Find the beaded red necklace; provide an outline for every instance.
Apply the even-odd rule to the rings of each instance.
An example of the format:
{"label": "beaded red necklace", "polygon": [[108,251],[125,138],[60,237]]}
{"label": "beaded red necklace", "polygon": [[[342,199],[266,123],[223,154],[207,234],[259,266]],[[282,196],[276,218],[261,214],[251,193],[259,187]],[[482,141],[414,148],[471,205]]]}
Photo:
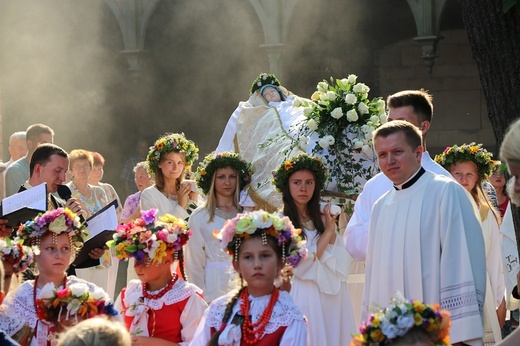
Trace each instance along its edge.
{"label": "beaded red necklace", "polygon": [[142,291],[143,297],[144,297],[148,299],[158,299],[164,296],[174,285],[177,279],[177,274],[173,274],[172,280],[156,294],[152,294],[148,292],[148,283],[143,283],[142,286]]}
{"label": "beaded red necklace", "polygon": [[241,297],[240,312],[244,317],[244,321],[242,325],[243,339],[245,343],[251,345],[256,344],[260,340],[264,333],[265,328],[271,317],[273,310],[274,306],[280,295],[280,292],[275,286],[272,293],[268,304],[266,308],[256,323],[252,323],[249,315],[250,303],[248,297],[248,289],[247,287],[241,292]]}

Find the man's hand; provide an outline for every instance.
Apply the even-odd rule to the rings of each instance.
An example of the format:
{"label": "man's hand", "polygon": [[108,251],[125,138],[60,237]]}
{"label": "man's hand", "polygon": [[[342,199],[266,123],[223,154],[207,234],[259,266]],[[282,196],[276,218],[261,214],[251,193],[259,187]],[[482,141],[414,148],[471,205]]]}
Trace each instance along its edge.
{"label": "man's hand", "polygon": [[102,248],[96,248],[92,249],[89,253],[89,257],[96,260],[103,256],[104,252],[109,248],[106,246]]}
{"label": "man's hand", "polygon": [[78,200],[74,198],[71,198],[66,201],[65,207],[69,209],[73,212],[77,214],[81,214],[86,215],[86,206],[85,206]]}

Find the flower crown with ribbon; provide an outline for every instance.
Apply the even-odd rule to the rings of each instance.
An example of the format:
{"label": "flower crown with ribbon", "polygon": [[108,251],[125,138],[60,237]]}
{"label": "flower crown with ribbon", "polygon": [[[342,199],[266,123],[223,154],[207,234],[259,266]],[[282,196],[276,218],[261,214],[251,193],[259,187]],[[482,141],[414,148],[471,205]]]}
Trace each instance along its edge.
{"label": "flower crown with ribbon", "polygon": [[247,239],[254,235],[261,234],[263,245],[267,244],[267,236],[271,236],[277,240],[277,244],[282,247],[282,260],[293,267],[296,267],[307,255],[307,250],[305,244],[300,235],[301,229],[295,229],[289,218],[285,216],[281,217],[274,213],[269,213],[262,210],[258,210],[249,213],[239,214],[235,217],[226,221],[222,229],[214,231],[213,234],[220,242],[221,248],[224,249],[237,261],[239,248],[243,239]]}
{"label": "flower crown with ribbon", "polygon": [[199,165],[195,174],[195,179],[199,188],[200,188],[206,196],[209,193],[214,173],[220,168],[230,167],[238,173],[239,177],[239,187],[241,191],[245,186],[251,182],[251,165],[239,157],[238,154],[231,152],[223,152],[219,154],[208,154],[205,158]]}
{"label": "flower crown with ribbon", "polygon": [[278,80],[274,74],[262,73],[255,79],[255,80],[251,86],[250,90],[250,94],[252,94],[257,90],[261,89],[263,86],[268,84],[273,85],[278,87],[281,85],[279,80]]}
{"label": "flower crown with ribbon", "polygon": [[152,209],[145,211],[141,211],[141,217],[131,222],[118,225],[113,236],[113,239],[106,243],[110,247],[114,247],[116,251],[116,255],[119,260],[127,260],[132,257],[136,259],[136,264],[141,265],[148,258],[150,261],[148,265],[152,263],[160,263],[165,257],[182,248],[187,242],[191,234],[185,221],[170,214],[165,214],[156,219],[157,209]]}
{"label": "flower crown with ribbon", "polygon": [[441,310],[438,304],[429,305],[416,300],[406,300],[399,291],[397,292],[389,306],[371,315],[368,321],[362,323],[359,334],[354,335],[350,346],[375,345],[389,344],[396,338],[405,336],[408,332],[415,328],[420,330],[426,334],[436,345],[450,345],[450,340],[449,331],[451,323],[450,314],[449,310]]}
{"label": "flower crown with ribbon", "polygon": [[153,174],[159,170],[159,163],[161,158],[161,154],[167,154],[171,152],[178,152],[184,154],[185,158],[186,169],[190,168],[194,161],[198,159],[198,148],[193,141],[187,139],[184,135],[184,133],[174,133],[172,134],[166,134],[159,138],[149,150],[147,157],[147,161],[149,165],[148,171]]}
{"label": "flower crown with ribbon", "polygon": [[328,178],[327,169],[321,160],[317,157],[309,155],[305,153],[302,153],[292,157],[281,164],[273,173],[273,177],[272,181],[278,192],[282,193],[285,186],[287,186],[289,178],[294,172],[301,170],[308,170],[314,173],[316,180],[316,184],[319,191],[323,190],[325,183]]}
{"label": "flower crown with ribbon", "polygon": [[454,163],[463,162],[471,161],[475,163],[481,180],[486,180],[492,174],[496,167],[496,163],[493,159],[493,154],[482,148],[482,144],[476,144],[473,142],[469,144],[464,144],[460,146],[454,144],[452,147],[448,147],[440,154],[435,156],[435,161],[446,169],[449,170]]}
{"label": "flower crown with ribbon", "polygon": [[24,243],[18,238],[13,239],[8,238],[0,239],[0,258],[3,262],[7,262],[12,264],[14,273],[19,273],[25,271],[32,262],[34,258],[34,254],[32,250],[29,246],[21,245]]}
{"label": "flower crown with ribbon", "polygon": [[58,208],[39,215],[32,220],[28,220],[26,223],[19,226],[17,233],[23,244],[30,246],[36,245],[36,248],[32,248],[37,256],[39,253],[39,246],[41,239],[47,232],[51,233],[53,237],[65,233],[69,235],[72,246],[77,253],[82,248],[84,243],[89,238],[89,234],[84,224],[80,222],[80,218],[68,208]]}

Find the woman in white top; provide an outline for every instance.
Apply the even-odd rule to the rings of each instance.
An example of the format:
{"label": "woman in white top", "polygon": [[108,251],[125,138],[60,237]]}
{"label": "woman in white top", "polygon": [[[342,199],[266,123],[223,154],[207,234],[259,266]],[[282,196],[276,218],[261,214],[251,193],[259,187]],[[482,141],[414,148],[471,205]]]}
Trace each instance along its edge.
{"label": "woman in white top", "polygon": [[220,154],[209,154],[199,166],[195,175],[198,186],[207,198],[205,204],[194,211],[188,221],[192,234],[190,241],[186,246],[186,271],[189,281],[203,289],[204,298],[208,303],[229,292],[231,288],[230,283],[233,273],[230,256],[222,250],[217,240],[213,235],[213,231],[221,229],[227,220],[236,216],[243,209],[239,204],[240,191],[250,182],[251,176],[250,165],[243,160],[236,153],[224,152]]}
{"label": "woman in white top", "polygon": [[273,183],[278,191],[282,193],[283,205],[283,213],[291,220],[295,227],[302,229],[302,238],[307,240],[308,255],[294,271],[294,275],[290,293],[295,303],[301,307],[302,311],[309,321],[309,345],[349,345],[351,335],[355,330],[355,323],[350,295],[347,286],[347,278],[352,259],[344,247],[337,231],[335,220],[336,215],[331,215],[331,205],[327,204],[321,214],[320,209],[320,192],[323,188],[326,180],[326,168],[319,158],[304,154],[299,154],[282,163],[274,173]]}
{"label": "woman in white top", "polygon": [[495,167],[495,163],[492,159],[491,154],[479,144],[472,143],[459,146],[454,145],[445,149],[443,153],[434,157],[436,161],[449,171],[452,175],[471,195],[479,208],[480,216],[486,251],[487,286],[484,310],[484,328],[485,332],[484,345],[491,345],[501,340],[501,328],[505,321],[506,310],[504,293],[505,287],[500,236],[500,216],[491,203],[486,193],[483,192],[482,183],[488,179]]}
{"label": "woman in white top", "polygon": [[152,186],[142,191],[140,201],[140,210],[148,210],[154,208],[158,209],[158,215],[170,214],[183,219],[187,219],[189,215],[187,209],[195,209],[195,203],[198,197],[191,181],[184,181],[185,175],[193,163],[198,157],[198,147],[190,140],[189,140],[182,134],[167,134],[159,138],[150,149],[147,158],[150,173],[155,175],[155,185]]}

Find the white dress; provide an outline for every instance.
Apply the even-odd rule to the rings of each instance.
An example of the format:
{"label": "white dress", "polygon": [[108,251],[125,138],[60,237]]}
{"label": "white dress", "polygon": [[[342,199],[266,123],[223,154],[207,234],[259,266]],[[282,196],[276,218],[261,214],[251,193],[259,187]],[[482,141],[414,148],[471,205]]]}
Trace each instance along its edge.
{"label": "white dress", "polygon": [[315,255],[317,248],[317,231],[304,229],[307,239],[308,257],[299,264],[295,270],[290,294],[309,321],[309,345],[315,346],[326,345],[350,345],[351,335],[356,329],[351,300],[347,285],[347,278],[352,259],[344,247],[341,237],[337,234],[334,246],[329,244],[319,260]]}
{"label": "white dress", "polygon": [[[265,328],[262,338],[257,345],[263,345],[262,340],[268,334],[272,334],[278,331],[279,328],[285,328],[282,337],[277,345],[286,346],[302,346],[307,345],[307,328],[305,319],[300,309],[293,301],[288,293],[281,291],[278,299],[273,309],[271,317]],[[214,332],[220,330],[227,303],[233,295],[227,295],[214,300],[206,311],[198,327],[190,346],[206,346]],[[240,346],[242,334],[240,325],[233,324],[235,317],[240,315],[240,310],[241,298],[238,298],[233,307],[231,315],[226,326],[220,335],[218,344],[225,346]],[[251,322],[256,323],[268,305],[271,295],[256,297],[249,295]]]}
{"label": "white dress", "polygon": [[215,215],[212,223],[209,222],[209,215],[205,207],[200,207],[193,212],[189,219],[189,224],[192,234],[185,248],[185,267],[188,281],[194,284],[202,289],[204,298],[208,303],[221,296],[229,292],[232,288],[230,284],[234,274],[232,266],[232,257],[222,250],[217,239],[213,235],[213,231],[222,229],[226,219],[220,216]]}
{"label": "white dress", "polygon": [[144,211],[154,208],[158,209],[157,217],[163,215],[167,213],[179,218],[184,219],[188,218],[189,214],[186,210],[180,206],[176,200],[168,198],[153,185],[149,187],[142,191],[140,199],[140,209]]}
{"label": "white dress", "polygon": [[[2,306],[2,311],[0,314],[0,330],[4,331],[10,336],[15,335],[26,323],[33,331],[38,327],[30,345],[39,345],[38,339],[47,340],[49,325],[48,323],[38,319],[34,301],[34,280],[24,282],[17,291],[13,292],[7,296]],[[89,291],[93,292],[100,289],[96,285],[81,279],[74,276],[69,276],[65,285],[69,286],[76,283],[81,283],[85,284],[89,287]],[[36,298],[40,298],[41,289],[37,288],[36,293]],[[61,285],[58,289],[64,289]],[[107,297],[109,295],[105,293]]]}

